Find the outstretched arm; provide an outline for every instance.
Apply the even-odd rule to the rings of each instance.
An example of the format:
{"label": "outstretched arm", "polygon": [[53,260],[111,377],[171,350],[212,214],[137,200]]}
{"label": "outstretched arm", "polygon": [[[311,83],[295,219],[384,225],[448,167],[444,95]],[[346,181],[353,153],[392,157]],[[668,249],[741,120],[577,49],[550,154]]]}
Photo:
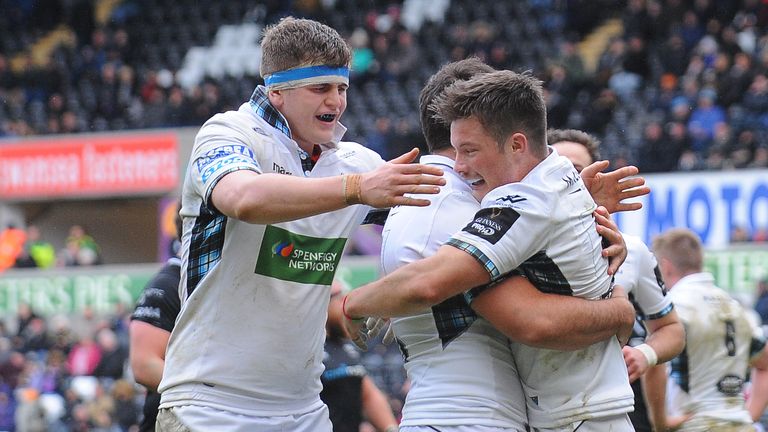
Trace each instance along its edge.
{"label": "outstretched arm", "polygon": [[384,208],[399,205],[428,206],[429,200],[406,197],[405,194],[434,194],[439,192],[438,186],[446,184],[439,167],[411,163],[419,153],[414,149],[368,173],[320,178],[306,178],[276,174],[261,174],[248,170],[234,171],[223,176],[215,186],[211,196],[214,206],[225,215],[251,223],[265,224],[293,220],[339,209],[351,204],[362,204]]}
{"label": "outstretched arm", "polygon": [[434,305],[474,287],[490,283],[490,275],[476,259],[467,253],[452,246],[443,245],[434,255],[414,262],[399,268],[385,277],[356,289],[347,294],[344,304],[344,316],[353,318],[374,317],[391,317],[412,315],[427,310]]}
{"label": "outstretched arm", "polygon": [[558,350],[577,350],[614,336],[621,331],[626,335],[630,331],[634,322],[635,310],[620,287],[615,287],[613,297],[605,300],[589,300],[568,296],[543,293],[534,287],[526,278],[515,276],[482,292],[471,304],[472,308],[512,340],[534,347]]}
{"label": "outstretched arm", "polygon": [[641,177],[635,177],[639,171],[635,166],[628,166],[606,173],[600,172],[609,166],[609,161],[598,161],[581,170],[581,177],[590,193],[597,204],[606,207],[610,213],[642,209],[642,203],[637,202],[629,203],[622,203],[623,200],[639,197],[650,193],[650,188],[645,185],[645,180]]}

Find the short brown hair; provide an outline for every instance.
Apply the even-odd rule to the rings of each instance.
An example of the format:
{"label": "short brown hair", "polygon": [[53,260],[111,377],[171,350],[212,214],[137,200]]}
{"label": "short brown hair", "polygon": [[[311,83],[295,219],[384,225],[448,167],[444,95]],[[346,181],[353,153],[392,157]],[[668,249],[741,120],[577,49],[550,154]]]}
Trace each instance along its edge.
{"label": "short brown hair", "polygon": [[502,70],[478,75],[466,81],[457,81],[445,90],[442,96],[438,97],[435,103],[434,110],[442,121],[449,125],[453,120],[475,117],[501,147],[512,134],[519,131],[525,134],[531,146],[532,152],[543,157],[547,155],[546,142],[546,110],[541,81],[535,78],[529,73],[517,73],[506,70]]}
{"label": "short brown hair", "polygon": [[579,144],[585,147],[589,155],[593,162],[600,160],[600,154],[599,147],[601,143],[597,138],[583,131],[575,129],[549,129],[547,133],[547,141],[549,145],[554,145],[563,142],[571,142]]}
{"label": "short brown hair", "polygon": [[351,59],[351,50],[346,42],[337,31],[326,25],[316,21],[291,17],[285,17],[276,24],[268,26],[265,30],[261,44],[262,54],[260,73],[262,77],[278,72],[302,66],[324,65],[334,67],[340,67],[349,66]]}
{"label": "short brown hair", "polygon": [[476,75],[496,71],[492,67],[484,63],[478,57],[471,57],[466,59],[446,64],[431,77],[421,92],[419,101],[421,125],[428,149],[432,152],[451,147],[450,138],[450,126],[435,117],[436,113],[431,104],[444,90],[456,81],[465,81]]}
{"label": "short brown hair", "polygon": [[703,268],[703,249],[702,244],[697,234],[690,230],[685,228],[672,228],[654,238],[653,243],[653,251],[659,259],[663,258],[671,262],[677,270],[685,274],[689,274],[701,272]]}

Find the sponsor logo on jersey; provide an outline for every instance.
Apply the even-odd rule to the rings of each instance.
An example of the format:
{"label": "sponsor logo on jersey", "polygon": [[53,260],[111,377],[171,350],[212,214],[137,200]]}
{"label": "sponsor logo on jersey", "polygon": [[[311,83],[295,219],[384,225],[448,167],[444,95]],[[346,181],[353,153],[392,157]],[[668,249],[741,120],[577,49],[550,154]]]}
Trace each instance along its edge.
{"label": "sponsor logo on jersey", "polygon": [[238,167],[249,166],[253,166],[254,164],[253,160],[250,160],[237,155],[228,155],[230,156],[223,157],[214,161],[205,168],[201,173],[202,182],[205,184],[212,175],[224,168],[230,169],[235,169]]}
{"label": "sponsor logo on jersey", "polygon": [[255,268],[255,273],[283,280],[301,283],[312,284],[330,285],[332,281],[343,251],[346,242],[346,238],[322,238],[300,235],[275,226],[267,225]]}
{"label": "sponsor logo on jersey", "polygon": [[580,179],[578,172],[574,171],[573,172],[563,178],[562,180],[566,183],[567,187],[570,187],[578,183],[579,177]]}
{"label": "sponsor logo on jersey", "polygon": [[507,232],[519,217],[519,213],[512,209],[507,207],[494,207],[481,209],[475,216],[475,219],[462,230],[468,233],[472,234],[485,240],[492,244],[496,244]]}
{"label": "sponsor logo on jersey", "polygon": [[728,396],[735,396],[739,395],[742,391],[744,382],[742,378],[738,376],[734,375],[726,375],[719,381],[717,385],[718,391]]}
{"label": "sponsor logo on jersey", "polygon": [[272,248],[272,254],[277,255],[284,257],[289,257],[294,249],[294,245],[291,243],[283,242],[279,242],[274,244]]}
{"label": "sponsor logo on jersey", "polygon": [[198,157],[195,162],[199,173],[205,170],[207,166],[214,162],[233,155],[240,155],[245,156],[249,159],[254,160],[255,158],[253,151],[249,147],[242,145],[224,145],[211,150]]}
{"label": "sponsor logo on jersey", "polygon": [[276,173],[281,174],[292,175],[292,172],[289,171],[285,168],[273,162],[273,171]]}
{"label": "sponsor logo on jersey", "polygon": [[526,198],[519,195],[512,195],[496,199],[496,203],[502,205],[512,205],[526,200]]}

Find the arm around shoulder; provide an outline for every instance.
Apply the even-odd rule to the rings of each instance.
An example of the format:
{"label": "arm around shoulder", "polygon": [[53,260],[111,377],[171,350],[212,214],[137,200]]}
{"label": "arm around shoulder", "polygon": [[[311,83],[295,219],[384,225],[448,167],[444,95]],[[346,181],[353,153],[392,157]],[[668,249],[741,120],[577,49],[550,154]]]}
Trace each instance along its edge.
{"label": "arm around shoulder", "polygon": [[559,350],[577,350],[614,336],[622,329],[632,325],[634,318],[634,307],[624,298],[619,297],[603,300],[589,300],[567,296],[542,293],[523,277],[515,276],[481,293],[472,303],[472,308],[512,340],[534,347]]}
{"label": "arm around shoulder", "polygon": [[436,254],[404,266],[383,278],[352,291],[347,297],[345,314],[352,318],[371,317],[386,317],[403,316],[421,312],[453,296],[490,281],[490,275],[478,261],[467,253],[451,246],[443,245]]}

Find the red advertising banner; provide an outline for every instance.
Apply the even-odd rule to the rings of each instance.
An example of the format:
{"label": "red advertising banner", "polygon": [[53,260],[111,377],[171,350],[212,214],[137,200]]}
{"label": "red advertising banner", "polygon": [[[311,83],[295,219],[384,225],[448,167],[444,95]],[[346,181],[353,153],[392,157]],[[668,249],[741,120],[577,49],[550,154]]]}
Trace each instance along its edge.
{"label": "red advertising banner", "polygon": [[107,196],[169,192],[177,187],[179,174],[177,136],[169,133],[136,134],[92,137],[87,136],[59,139],[26,141],[0,145],[0,199],[13,199],[24,200],[46,197]]}

